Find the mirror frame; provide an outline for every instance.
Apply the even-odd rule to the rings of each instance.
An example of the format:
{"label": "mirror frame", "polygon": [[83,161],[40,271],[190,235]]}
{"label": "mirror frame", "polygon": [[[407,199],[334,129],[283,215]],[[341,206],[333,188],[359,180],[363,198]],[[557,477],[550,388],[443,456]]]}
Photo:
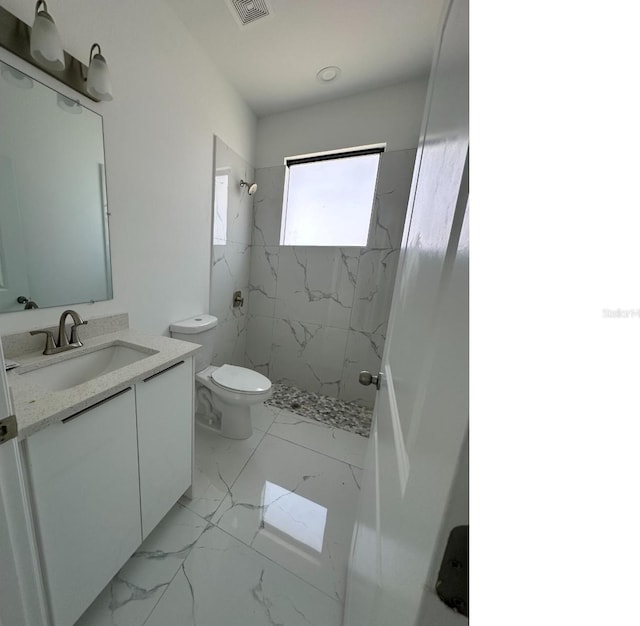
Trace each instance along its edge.
{"label": "mirror frame", "polygon": [[[87,300],[72,302],[65,302],[48,305],[36,308],[51,308],[82,304],[91,304],[113,300],[114,296],[111,245],[111,238],[109,201],[106,147],[104,125],[104,116],[97,111],[81,102],[79,98],[71,97],[52,86],[38,79],[0,57],[0,69],[3,64],[28,78],[68,100],[76,102],[81,106],[97,116],[100,120],[103,161],[101,175],[103,179],[104,197],[102,201],[102,217],[104,237],[105,277],[107,296],[104,300]],[[16,301],[17,308],[13,310],[0,310],[0,314],[16,313],[28,310],[26,306],[21,309]]]}

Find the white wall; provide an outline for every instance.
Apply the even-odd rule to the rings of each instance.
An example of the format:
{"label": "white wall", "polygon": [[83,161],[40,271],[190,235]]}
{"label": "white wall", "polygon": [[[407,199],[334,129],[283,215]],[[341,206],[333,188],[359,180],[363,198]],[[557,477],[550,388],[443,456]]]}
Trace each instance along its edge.
{"label": "white wall", "polygon": [[[112,214],[110,224],[114,295],[113,301],[73,307],[86,317],[129,311],[131,326],[154,333],[166,332],[169,322],[208,310],[213,139],[215,133],[251,164],[254,160],[256,117],[162,0],[138,0],[134,2],[116,2],[100,0],[53,0],[48,7],[59,28],[66,51],[86,63],[91,43],[99,42],[112,72],[114,101],[101,104],[91,102],[1,48],[0,58],[100,113],[104,118],[105,145],[109,206]],[[63,308],[0,315],[0,333],[4,334],[54,323]],[[30,0],[3,0],[3,6],[28,24],[32,21],[34,3]]]}
{"label": "white wall", "polygon": [[285,157],[289,156],[375,143],[386,142],[388,151],[411,149],[417,147],[426,94],[427,76],[422,80],[412,81],[359,94],[264,117],[259,120],[257,128],[256,168],[261,168],[282,165]]}

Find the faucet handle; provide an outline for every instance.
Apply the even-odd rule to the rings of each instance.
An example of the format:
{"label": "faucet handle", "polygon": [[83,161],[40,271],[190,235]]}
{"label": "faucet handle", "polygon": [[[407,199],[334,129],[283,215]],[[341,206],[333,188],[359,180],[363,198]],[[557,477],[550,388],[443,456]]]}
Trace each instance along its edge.
{"label": "faucet handle", "polygon": [[30,332],[31,335],[46,334],[46,341],[45,348],[43,354],[47,355],[53,353],[57,347],[54,339],[53,332],[49,330],[35,330]]}
{"label": "faucet handle", "polygon": [[87,321],[83,320],[78,321],[80,322],[74,323],[71,327],[71,332],[70,343],[80,347],[82,344],[78,337],[78,327],[83,325],[87,325]]}

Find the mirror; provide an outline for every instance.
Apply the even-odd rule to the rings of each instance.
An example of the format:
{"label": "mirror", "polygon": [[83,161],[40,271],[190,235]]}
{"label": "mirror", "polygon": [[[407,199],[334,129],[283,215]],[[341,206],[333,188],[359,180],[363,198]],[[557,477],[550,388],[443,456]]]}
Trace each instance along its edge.
{"label": "mirror", "polygon": [[0,61],[0,312],[67,305],[111,299],[112,291],[102,117],[71,99]]}

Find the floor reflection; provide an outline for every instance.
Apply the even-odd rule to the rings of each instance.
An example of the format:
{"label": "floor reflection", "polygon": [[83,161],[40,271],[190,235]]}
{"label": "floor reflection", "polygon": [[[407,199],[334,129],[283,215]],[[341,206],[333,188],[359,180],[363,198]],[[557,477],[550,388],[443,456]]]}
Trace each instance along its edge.
{"label": "floor reflection", "polygon": [[266,480],[262,493],[263,517],[261,526],[265,529],[287,536],[321,554],[322,552],[327,514],[326,508],[310,500]]}

